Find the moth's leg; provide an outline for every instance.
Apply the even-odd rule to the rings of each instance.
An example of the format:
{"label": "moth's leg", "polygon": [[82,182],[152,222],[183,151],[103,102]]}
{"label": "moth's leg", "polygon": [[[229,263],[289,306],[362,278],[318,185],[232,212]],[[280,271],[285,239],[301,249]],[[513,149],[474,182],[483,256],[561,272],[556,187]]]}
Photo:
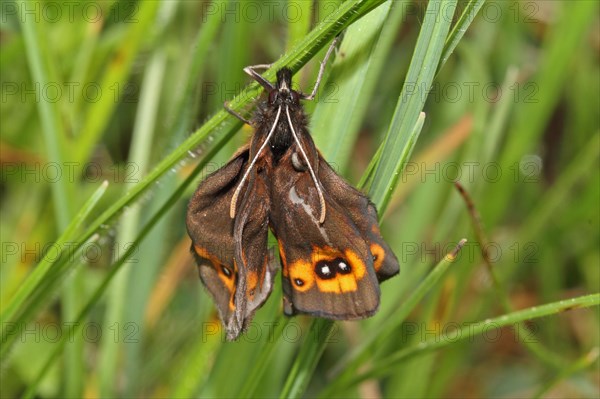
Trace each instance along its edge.
{"label": "moth's leg", "polygon": [[225,110],[233,116],[235,117],[246,124],[251,125],[251,122],[243,116],[234,110],[230,108],[228,103],[229,102],[225,101],[223,107],[224,105]]}
{"label": "moth's leg", "polygon": [[256,70],[259,69],[269,69],[273,64],[259,64],[252,66],[248,66],[244,68],[244,72],[246,73],[264,87],[266,91],[272,91],[275,87],[271,83],[259,74]]}
{"label": "moth's leg", "polygon": [[[249,66],[244,68],[244,72],[246,73],[255,80],[259,83],[267,90],[273,90],[274,86],[257,72],[255,71],[258,69],[269,69],[272,64],[259,64],[257,65]],[[240,114],[229,107],[228,102],[224,102],[224,107],[229,113],[246,124],[251,125],[250,121],[244,117]]]}
{"label": "moth's leg", "polygon": [[[272,64],[260,64],[256,65],[250,66],[244,68],[244,72],[246,73],[255,80],[262,85],[265,89],[269,91],[274,89],[273,85],[259,74],[256,70],[261,69],[269,69]],[[224,102],[224,107],[229,113],[237,118],[246,124],[251,125],[250,121],[244,117],[240,114],[229,107],[228,102]]]}
{"label": "moth's leg", "polygon": [[301,98],[305,100],[313,100],[315,97],[321,82],[325,69],[328,60],[333,52],[334,49],[338,42],[339,36],[336,36],[329,47],[324,58],[320,63],[320,67],[316,82],[310,95],[301,94]]}

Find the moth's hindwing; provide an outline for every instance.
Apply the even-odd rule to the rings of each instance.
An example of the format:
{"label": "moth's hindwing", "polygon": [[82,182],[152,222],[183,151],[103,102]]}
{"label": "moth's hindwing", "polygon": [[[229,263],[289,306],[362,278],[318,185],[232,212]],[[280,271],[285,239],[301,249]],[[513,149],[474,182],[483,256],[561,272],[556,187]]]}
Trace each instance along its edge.
{"label": "moth's hindwing", "polygon": [[332,196],[336,202],[342,206],[347,212],[354,224],[360,231],[361,235],[369,247],[373,260],[373,266],[379,281],[382,282],[394,276],[400,272],[399,263],[397,258],[389,246],[383,239],[380,232],[376,208],[364,194],[357,190],[340,177],[323,158],[319,155],[319,178],[324,190]]}
{"label": "moth's hindwing", "polygon": [[[268,209],[261,207],[251,210],[256,204],[255,196],[251,194],[252,188],[261,186],[248,183],[240,196],[240,218],[233,219],[228,215],[234,191],[247,165],[248,149],[243,149],[226,165],[209,176],[201,182],[189,203],[186,220],[188,233],[192,240],[192,251],[197,262],[201,280],[208,290],[216,305],[229,339],[235,339],[247,326],[256,310],[264,303],[271,291],[274,274],[271,259],[269,259],[266,245],[267,233],[266,228],[261,228],[267,216]],[[240,236],[236,241],[234,235]]]}

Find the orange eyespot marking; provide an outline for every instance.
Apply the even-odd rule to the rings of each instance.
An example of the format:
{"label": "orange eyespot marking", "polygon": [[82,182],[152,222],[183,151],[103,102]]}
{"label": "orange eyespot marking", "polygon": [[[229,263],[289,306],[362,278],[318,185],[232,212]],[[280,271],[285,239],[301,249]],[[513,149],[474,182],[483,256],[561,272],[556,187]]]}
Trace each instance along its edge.
{"label": "orange eyespot marking", "polygon": [[353,251],[349,249],[343,253],[328,247],[323,248],[315,248],[313,255],[315,276],[318,289],[322,292],[341,293],[352,292],[358,290],[358,281],[362,279],[366,273],[366,266],[359,256]]}
{"label": "orange eyespot marking", "polygon": [[220,266],[218,273],[220,279],[224,284],[227,288],[227,290],[231,293],[232,297],[235,290],[235,280],[232,275],[230,269],[225,266]]}
{"label": "orange eyespot marking", "polygon": [[317,280],[317,284],[319,291],[323,292],[339,294],[349,292],[353,292],[357,290],[357,281],[351,276],[341,276],[331,280]]}
{"label": "orange eyespot marking", "polygon": [[383,263],[385,257],[385,253],[382,247],[376,243],[372,243],[370,246],[370,250],[373,258],[373,263],[375,271],[379,271]]}
{"label": "orange eyespot marking", "polygon": [[352,250],[349,249],[345,251],[346,256],[350,263],[353,267],[353,274],[356,278],[358,280],[362,279],[366,273],[366,267],[364,263],[360,257]]}
{"label": "orange eyespot marking", "polygon": [[235,272],[237,269],[234,259],[234,269],[224,264],[215,256],[211,254],[204,248],[194,245],[194,250],[199,257],[204,259],[210,263],[217,273],[220,279],[227,288],[230,293],[233,293],[235,289]]}
{"label": "orange eyespot marking", "polygon": [[371,228],[371,230],[374,234],[379,235],[380,235],[380,230],[378,225],[377,224],[373,224]]}
{"label": "orange eyespot marking", "polygon": [[311,256],[311,261],[315,264],[322,260],[327,259],[333,259],[339,257],[343,257],[343,253],[340,251],[335,249],[328,246],[321,247],[313,246],[313,250]]}
{"label": "orange eyespot marking", "polygon": [[287,270],[289,279],[295,290],[302,292],[309,290],[314,284],[315,279],[312,265],[308,262],[301,260],[299,260],[288,265]]}
{"label": "orange eyespot marking", "polygon": [[321,247],[314,246],[311,256],[311,262],[299,260],[288,265],[287,270],[289,279],[295,290],[302,292],[309,290],[316,284],[317,288],[320,292],[335,293],[343,293],[356,291],[358,288],[358,282],[366,275],[366,266],[363,260],[359,257],[357,253],[350,249],[342,251],[327,246]]}

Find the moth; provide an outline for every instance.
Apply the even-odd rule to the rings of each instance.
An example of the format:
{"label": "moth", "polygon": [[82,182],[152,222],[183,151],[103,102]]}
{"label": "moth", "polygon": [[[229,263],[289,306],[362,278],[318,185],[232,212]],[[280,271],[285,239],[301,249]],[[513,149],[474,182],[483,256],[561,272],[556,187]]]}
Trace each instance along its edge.
{"label": "moth", "polygon": [[299,100],[314,100],[323,74],[325,64],[334,47],[334,41],[321,65],[316,83],[310,95],[292,89],[292,71],[287,68],[279,69],[275,85],[262,77],[256,70],[270,65],[249,66],[243,70],[260,83],[268,94],[267,99],[259,104],[252,119],[248,121],[233,111],[229,111],[256,129],[249,144],[241,148],[228,163],[201,182],[189,202],[186,220],[187,230],[192,242],[191,250],[197,263],[201,280],[214,300],[229,340],[235,339],[247,328],[255,313],[270,296],[277,268],[267,248],[268,230],[272,231],[278,242],[282,276],[284,312],[287,316],[302,313],[319,317],[342,320],[362,319],[371,316],[377,311],[380,300],[379,283],[399,273],[399,261],[381,236],[375,207],[366,196],[354,188],[336,173],[318,151],[307,128],[308,119]]}

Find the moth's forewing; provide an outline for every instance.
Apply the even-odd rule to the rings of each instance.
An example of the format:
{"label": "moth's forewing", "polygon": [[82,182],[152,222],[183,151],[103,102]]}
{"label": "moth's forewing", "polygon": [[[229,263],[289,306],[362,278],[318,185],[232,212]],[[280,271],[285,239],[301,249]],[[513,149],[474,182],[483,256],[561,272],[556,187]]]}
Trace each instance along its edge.
{"label": "moth's forewing", "polygon": [[[293,149],[281,159],[278,167],[273,172],[272,193],[271,225],[278,240],[283,271],[283,282],[285,310],[287,314],[306,313],[321,317],[337,319],[357,319],[370,316],[378,310],[380,291],[369,247],[363,237],[360,228],[356,225],[342,204],[338,203],[334,197],[325,190],[326,215],[324,223],[319,222],[320,205],[317,190],[308,170],[297,170],[298,162]],[[314,147],[307,150],[315,153],[313,165],[318,166],[318,155]]]}

